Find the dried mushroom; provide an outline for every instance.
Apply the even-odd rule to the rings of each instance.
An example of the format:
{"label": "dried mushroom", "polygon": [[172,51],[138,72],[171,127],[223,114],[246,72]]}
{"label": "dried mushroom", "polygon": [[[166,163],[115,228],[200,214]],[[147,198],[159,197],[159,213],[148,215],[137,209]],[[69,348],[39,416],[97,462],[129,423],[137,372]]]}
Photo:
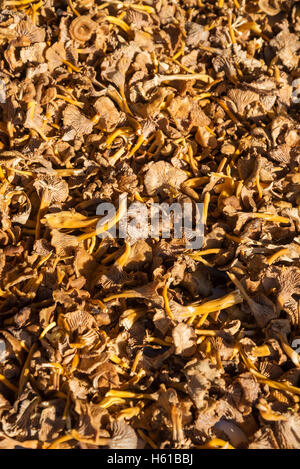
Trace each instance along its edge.
{"label": "dried mushroom", "polygon": [[[167,0],[87,0],[51,1],[1,0],[0,23],[0,449],[177,449],[300,449],[300,396],[300,152],[299,87],[300,27],[299,2],[289,0],[227,1]],[[174,224],[183,220],[183,207],[191,206],[188,229],[179,237]],[[147,215],[157,203],[163,216],[155,231]],[[204,238],[196,248],[193,244],[194,225],[200,220]]]}
{"label": "dried mushroom", "polygon": [[71,38],[76,41],[83,43],[89,40],[95,31],[98,25],[87,16],[79,16],[73,20],[70,26],[70,30],[69,30]]}

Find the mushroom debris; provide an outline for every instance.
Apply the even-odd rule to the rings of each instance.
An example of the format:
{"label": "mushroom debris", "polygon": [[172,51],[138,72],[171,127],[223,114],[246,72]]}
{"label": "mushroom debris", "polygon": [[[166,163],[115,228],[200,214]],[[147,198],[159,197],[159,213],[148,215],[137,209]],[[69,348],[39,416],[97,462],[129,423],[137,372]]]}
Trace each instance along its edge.
{"label": "mushroom debris", "polygon": [[[299,109],[300,3],[292,0],[183,0],[125,0],[0,0],[0,423],[0,448],[142,448],[299,449],[300,341],[300,141]],[[128,239],[101,236],[124,217],[124,196],[131,203],[203,203],[205,228],[202,249],[188,250],[184,239],[173,236],[142,239],[133,228]],[[100,203],[112,203],[118,211],[103,223],[96,209]]]}

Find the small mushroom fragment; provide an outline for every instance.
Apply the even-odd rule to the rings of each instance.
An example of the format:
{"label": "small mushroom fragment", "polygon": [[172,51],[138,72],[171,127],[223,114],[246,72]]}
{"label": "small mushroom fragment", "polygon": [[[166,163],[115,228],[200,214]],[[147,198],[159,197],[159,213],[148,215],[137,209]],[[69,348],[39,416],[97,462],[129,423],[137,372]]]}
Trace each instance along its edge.
{"label": "small mushroom fragment", "polygon": [[[15,191],[10,191],[6,193],[5,200],[10,208],[10,215],[11,221],[22,224],[26,224],[31,212],[32,206],[29,198],[25,192],[21,190],[13,190]],[[21,209],[16,213],[12,213],[15,206],[19,207]]]}
{"label": "small mushroom fragment", "polygon": [[277,317],[275,306],[270,299],[268,299],[265,295],[261,294],[256,296],[256,302],[254,299],[250,298],[245,289],[240,282],[233,273],[226,273],[232,281],[239,290],[241,294],[248,304],[250,309],[254,316],[259,326],[264,327],[268,324],[269,321]]}
{"label": "small mushroom fragment", "polygon": [[138,298],[145,299],[151,305],[162,307],[163,305],[163,300],[162,296],[158,294],[157,290],[161,287],[163,282],[159,280],[157,280],[150,283],[144,285],[140,287],[136,287],[135,289],[126,290],[120,293],[111,294],[103,299],[105,303],[115,299],[122,298]]}
{"label": "small mushroom fragment", "polygon": [[68,441],[73,440],[84,443],[94,446],[106,446],[110,449],[136,449],[138,440],[135,432],[131,426],[122,421],[113,421],[112,426],[112,437],[104,437],[99,436],[95,438],[88,438],[83,436],[75,430],[72,430],[68,433],[62,437],[58,438],[50,444],[47,449],[56,449],[60,443]]}
{"label": "small mushroom fragment", "polygon": [[271,427],[267,426],[264,426],[256,432],[252,438],[252,440],[248,448],[251,449],[279,449],[279,446],[277,442]]}
{"label": "small mushroom fragment", "polygon": [[19,22],[16,27],[14,33],[16,35],[16,39],[13,39],[9,44],[8,49],[4,52],[4,56],[8,62],[12,70],[22,65],[22,60],[17,60],[15,52],[16,48],[20,48],[27,47],[35,43],[42,43],[45,38],[45,31],[41,28],[36,27],[30,18]]}
{"label": "small mushroom fragment", "polygon": [[40,197],[40,204],[38,212],[35,233],[36,239],[39,239],[40,235],[40,221],[45,212],[50,205],[54,203],[59,203],[63,202],[67,199],[69,191],[68,185],[65,181],[54,176],[45,176],[42,178],[40,178],[34,182],[34,186],[37,192]]}
{"label": "small mushroom fragment", "polygon": [[276,300],[278,313],[282,310],[286,311],[290,315],[292,322],[296,327],[300,322],[298,303],[294,296],[300,294],[300,271],[298,267],[294,266],[288,266],[283,268],[279,268],[275,266],[271,266],[263,282],[265,288],[276,287],[277,295]]}
{"label": "small mushroom fragment", "polygon": [[63,64],[66,59],[66,51],[63,43],[61,42],[55,42],[54,44],[45,51],[45,57],[46,57],[49,70],[52,72],[58,67]]}
{"label": "small mushroom fragment", "polygon": [[[54,229],[52,230],[51,231],[51,244],[55,249],[57,255],[60,256],[69,256],[73,254],[74,248],[78,247],[78,242],[76,237],[65,233],[60,232],[59,230]],[[38,238],[38,233],[37,235],[37,240]]]}
{"label": "small mushroom fragment", "polygon": [[108,445],[110,449],[137,449],[137,436],[135,432],[132,427],[124,422],[114,421],[112,426],[113,434],[109,441]]}
{"label": "small mushroom fragment", "polygon": [[224,435],[226,435],[226,439],[236,448],[245,448],[248,443],[248,439],[246,435],[242,429],[234,422],[222,419],[214,425],[214,429],[221,438]]}
{"label": "small mushroom fragment", "polygon": [[69,32],[72,39],[81,43],[87,42],[91,38],[92,34],[96,31],[97,27],[97,23],[96,23],[87,16],[81,15],[83,16],[79,16],[73,20],[70,26]]}
{"label": "small mushroom fragment", "polygon": [[28,38],[30,42],[30,44],[41,42],[43,42],[45,38],[45,30],[36,26],[32,21],[31,17],[26,17],[26,19],[19,22],[15,30],[15,34],[16,33],[18,38]]}
{"label": "small mushroom fragment", "polygon": [[206,359],[197,361],[194,360],[189,364],[185,367],[184,371],[187,381],[187,390],[191,398],[199,410],[205,406],[205,397],[212,384],[217,385],[222,383],[221,373],[222,372],[212,365],[209,359]]}
{"label": "small mushroom fragment", "polygon": [[201,42],[201,43],[207,41],[209,37],[209,32],[202,25],[195,22],[186,22],[185,27],[187,31],[187,35],[186,42],[187,45],[191,45],[194,47]]}
{"label": "small mushroom fragment", "polygon": [[120,93],[120,95],[123,101],[124,107],[125,112],[132,116],[132,113],[128,105],[127,100],[125,94],[125,88],[126,74],[133,58],[136,53],[139,49],[135,44],[131,43],[130,45],[121,47],[113,53],[108,56],[103,60],[101,68],[103,78],[111,82],[116,85]]}
{"label": "small mushroom fragment", "polygon": [[280,0],[258,0],[258,4],[261,10],[270,16],[274,16],[278,14],[280,11]]}
{"label": "small mushroom fragment", "polygon": [[210,120],[202,110],[195,100],[187,96],[183,97],[179,96],[173,98],[168,106],[168,110],[178,129],[179,130],[184,133],[190,132],[192,129],[196,129],[210,125]]}
{"label": "small mushroom fragment", "polygon": [[131,247],[129,243],[125,242],[125,247],[124,251],[120,257],[116,260],[112,266],[100,266],[99,272],[96,272],[95,276],[93,281],[95,285],[101,285],[105,290],[109,290],[109,289],[119,285],[125,285],[129,279],[126,273],[123,269],[130,255]]}
{"label": "small mushroom fragment", "polygon": [[293,350],[289,344],[287,336],[289,335],[291,331],[289,322],[284,319],[280,319],[276,320],[272,320],[268,328],[268,332],[270,336],[279,339],[283,350],[286,354],[291,360],[295,366],[300,368],[300,359],[298,353],[294,350]]}
{"label": "small mushroom fragment", "polygon": [[300,0],[209,1],[191,0],[65,0],[1,0],[0,21],[0,448],[123,449],[152,448],[159,451],[166,449],[300,449],[299,401],[300,395],[300,187],[299,63]]}

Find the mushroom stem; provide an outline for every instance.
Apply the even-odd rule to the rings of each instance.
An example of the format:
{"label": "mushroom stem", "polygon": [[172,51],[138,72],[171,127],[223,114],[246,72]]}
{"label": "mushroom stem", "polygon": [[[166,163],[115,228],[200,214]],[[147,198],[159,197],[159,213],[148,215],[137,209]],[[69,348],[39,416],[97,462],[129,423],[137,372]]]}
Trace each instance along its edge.
{"label": "mushroom stem", "polygon": [[36,174],[30,171],[27,171],[19,170],[15,168],[10,167],[6,167],[7,170],[15,172],[17,174],[29,176],[33,176]]}
{"label": "mushroom stem", "polygon": [[118,365],[124,367],[122,368],[128,369],[130,368],[128,364],[126,363],[116,355],[115,354],[111,354],[109,358],[110,360]]}
{"label": "mushroom stem", "polygon": [[13,123],[11,121],[7,121],[7,133],[11,141],[13,138],[13,137],[15,130]]}
{"label": "mushroom stem", "polygon": [[32,13],[32,20],[33,24],[36,24],[37,20],[37,13],[38,9],[42,7],[43,3],[41,0],[40,2],[31,5]]}
{"label": "mushroom stem", "polygon": [[54,362],[50,363],[45,363],[40,366],[48,368],[54,368],[58,373],[60,375],[64,374],[65,371],[62,365],[58,363]]}
{"label": "mushroom stem", "polygon": [[264,344],[266,345],[258,346],[254,347],[251,351],[251,356],[256,357],[266,357],[271,355],[270,349],[269,349],[268,345]]}
{"label": "mushroom stem", "polygon": [[113,167],[116,163],[125,152],[125,150],[122,146],[116,153],[109,157],[109,162]]}
{"label": "mushroom stem", "polygon": [[4,3],[8,6],[18,6],[27,5],[33,2],[31,1],[33,0],[9,0]]}
{"label": "mushroom stem", "polygon": [[181,44],[179,51],[176,53],[175,54],[171,59],[173,61],[177,59],[183,54],[184,54],[185,44],[185,40],[184,42],[182,39]]}
{"label": "mushroom stem", "polygon": [[193,74],[197,73],[195,72],[182,64],[179,60],[172,58],[166,58],[167,61],[172,63],[172,62],[179,66],[181,69],[185,71],[189,74]]}
{"label": "mushroom stem", "polygon": [[201,186],[201,185],[206,183],[209,181],[209,177],[207,176],[203,176],[201,177],[197,177],[189,179],[182,184],[183,187],[190,187],[195,188]]}
{"label": "mushroom stem", "polygon": [[215,99],[217,102],[222,108],[234,123],[239,124],[240,122],[235,116],[232,112],[228,107],[225,102],[220,99],[216,98]]}
{"label": "mushroom stem", "polygon": [[139,406],[136,406],[132,407],[128,407],[124,409],[123,409],[117,414],[116,418],[117,420],[121,420],[125,418],[128,420],[140,414],[141,410],[141,407]]}
{"label": "mushroom stem", "polygon": [[91,254],[92,254],[93,251],[95,247],[96,243],[96,236],[93,236],[91,239],[90,245],[88,249],[88,253]]}
{"label": "mushroom stem", "polygon": [[284,415],[283,415],[278,412],[274,412],[270,407],[268,404],[264,405],[259,403],[256,407],[257,407],[259,411],[262,418],[267,421],[286,421],[289,419]]}
{"label": "mushroom stem", "polygon": [[59,444],[66,442],[73,439],[73,438],[70,432],[69,434],[67,434],[54,440],[48,447],[45,445],[44,444],[43,449],[56,449]]}
{"label": "mushroom stem", "polygon": [[137,431],[140,437],[149,444],[151,448],[155,449],[159,448],[158,447],[150,437],[149,437],[139,428]]}
{"label": "mushroom stem", "polygon": [[147,343],[156,343],[160,345],[170,347],[172,344],[172,342],[168,342],[159,338],[150,336],[145,339]]}
{"label": "mushroom stem", "polygon": [[227,233],[225,233],[225,237],[228,239],[233,241],[237,243],[243,243],[245,240],[242,238],[232,235],[231,235]]}
{"label": "mushroom stem", "polygon": [[116,397],[106,397],[102,399],[102,400],[98,405],[99,407],[107,409],[108,408],[114,405],[121,405],[126,403],[126,401],[127,400]]}
{"label": "mushroom stem", "polygon": [[59,444],[75,439],[77,441],[97,446],[103,446],[108,445],[111,440],[109,437],[97,438],[95,440],[83,437],[75,430],[71,430],[70,432],[63,436],[58,438],[51,443],[48,447],[44,446],[44,449],[56,449]]}
{"label": "mushroom stem", "polygon": [[[197,328],[202,326],[205,322],[209,314],[209,311],[206,311],[208,312],[204,313],[196,325]],[[188,321],[187,323],[190,324],[192,324],[194,320],[194,317],[191,317]]]}
{"label": "mushroom stem", "polygon": [[248,369],[249,371],[253,370],[257,371],[257,369],[253,362],[250,359],[246,353],[243,349],[242,343],[241,345],[239,342],[238,347],[238,351],[244,363]]}
{"label": "mushroom stem", "polygon": [[[104,4],[105,6],[106,8],[107,4],[115,4],[119,7],[117,8],[129,8],[141,11],[146,11],[146,12],[151,14],[155,12],[154,8],[150,6],[147,5],[133,4],[125,2],[122,2],[122,0],[106,0]],[[102,9],[104,6],[102,5],[97,5],[98,10],[100,8]]]}
{"label": "mushroom stem", "polygon": [[196,251],[195,253],[191,254],[189,254],[189,258],[190,257],[193,259],[197,260],[200,255],[201,258],[201,256],[214,254],[218,254],[223,251],[222,250],[221,248],[213,248],[209,249],[201,251]]}
{"label": "mushroom stem", "polygon": [[215,352],[215,356],[217,365],[217,369],[220,370],[224,371],[224,370],[220,354],[219,350],[216,349]]}

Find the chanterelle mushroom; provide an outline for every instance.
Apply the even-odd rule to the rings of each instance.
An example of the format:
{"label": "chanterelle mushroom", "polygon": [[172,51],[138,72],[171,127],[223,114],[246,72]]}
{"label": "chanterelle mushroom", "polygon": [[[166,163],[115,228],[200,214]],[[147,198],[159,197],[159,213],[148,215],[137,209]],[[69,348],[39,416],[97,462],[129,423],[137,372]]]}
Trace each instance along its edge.
{"label": "chanterelle mushroom", "polygon": [[[113,449],[152,448],[156,450],[206,448],[299,448],[300,344],[300,176],[299,73],[300,31],[299,0],[212,1],[188,0],[64,0],[1,0],[0,17],[0,448],[78,449],[106,447]],[[193,208],[193,216],[181,218],[187,207]],[[204,243],[192,249],[195,236]],[[197,217],[198,207],[203,202],[203,217]]]}
{"label": "chanterelle mushroom", "polygon": [[281,268],[273,266],[268,271],[265,278],[263,280],[263,284],[266,289],[275,287],[277,291],[277,306],[279,311],[282,310],[286,311],[290,317],[292,322],[295,326],[299,325],[300,321],[298,301],[292,295],[300,295],[300,269],[295,266],[285,266]]}
{"label": "chanterelle mushroom", "polygon": [[79,111],[78,107],[72,105],[68,105],[63,112],[63,122],[65,127],[68,132],[64,135],[63,140],[68,141],[66,140],[71,140],[75,137],[80,137],[86,134],[90,134],[92,131],[94,123],[86,117],[85,117],[83,113]]}
{"label": "chanterelle mushroom", "polygon": [[40,205],[37,216],[36,229],[35,233],[38,240],[40,231],[40,221],[42,216],[47,208],[53,203],[59,203],[63,202],[67,199],[69,191],[68,185],[65,181],[54,176],[45,176],[41,177],[34,182],[34,186],[36,189],[40,198]]}
{"label": "chanterelle mushroom", "polygon": [[69,32],[73,40],[83,43],[89,40],[97,28],[97,23],[96,23],[87,16],[79,16],[72,21]]}
{"label": "chanterelle mushroom", "polygon": [[146,173],[144,179],[144,184],[148,194],[151,196],[161,192],[165,188],[172,187],[179,190],[181,184],[188,178],[185,172],[178,168],[176,168],[169,163],[164,161],[160,161],[150,166],[149,170]]}

